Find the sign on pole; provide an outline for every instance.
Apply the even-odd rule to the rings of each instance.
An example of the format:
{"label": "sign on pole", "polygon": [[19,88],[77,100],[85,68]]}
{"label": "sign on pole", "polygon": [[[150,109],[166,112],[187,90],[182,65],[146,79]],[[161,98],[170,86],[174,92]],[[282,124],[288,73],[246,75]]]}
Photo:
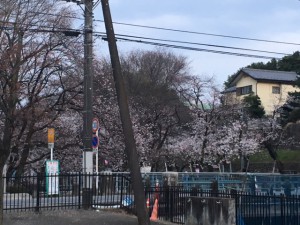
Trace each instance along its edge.
{"label": "sign on pole", "polygon": [[48,148],[50,148],[50,159],[53,160],[53,151],[54,145],[55,129],[53,128],[48,128]]}
{"label": "sign on pole", "polygon": [[97,149],[99,144],[99,139],[97,135],[93,135],[92,140],[92,147],[93,149]]}
{"label": "sign on pole", "polygon": [[54,128],[48,128],[48,148],[54,148],[55,130]]}
{"label": "sign on pole", "polygon": [[50,160],[46,161],[46,191],[48,195],[58,195],[59,193],[59,161],[55,160]]}
{"label": "sign on pole", "polygon": [[96,133],[98,131],[99,125],[99,120],[97,118],[93,118],[92,123],[92,129],[93,133]]}

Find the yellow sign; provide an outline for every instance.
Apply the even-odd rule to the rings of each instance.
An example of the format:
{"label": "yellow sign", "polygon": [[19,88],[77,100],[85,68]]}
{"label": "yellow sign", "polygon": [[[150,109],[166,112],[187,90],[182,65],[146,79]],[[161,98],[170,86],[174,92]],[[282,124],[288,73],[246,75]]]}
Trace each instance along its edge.
{"label": "yellow sign", "polygon": [[53,128],[48,128],[48,143],[54,143],[55,129]]}

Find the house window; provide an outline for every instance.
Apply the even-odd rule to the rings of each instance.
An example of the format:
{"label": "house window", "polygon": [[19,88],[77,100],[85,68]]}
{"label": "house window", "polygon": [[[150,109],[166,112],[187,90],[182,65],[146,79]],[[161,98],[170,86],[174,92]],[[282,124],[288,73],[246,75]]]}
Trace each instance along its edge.
{"label": "house window", "polygon": [[272,93],[275,94],[280,94],[280,87],[274,86],[272,86]]}
{"label": "house window", "polygon": [[239,87],[237,88],[237,92],[236,92],[238,96],[240,95],[244,95],[252,93],[252,85],[248,85],[250,86]]}

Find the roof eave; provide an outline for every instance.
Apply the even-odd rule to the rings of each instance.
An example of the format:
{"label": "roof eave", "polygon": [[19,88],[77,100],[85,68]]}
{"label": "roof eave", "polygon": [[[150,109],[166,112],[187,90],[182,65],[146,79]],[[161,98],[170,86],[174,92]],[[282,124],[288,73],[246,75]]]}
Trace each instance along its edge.
{"label": "roof eave", "polygon": [[277,80],[263,79],[257,79],[256,77],[256,79],[252,77],[254,79],[258,81],[258,82],[273,83],[287,84],[291,85],[294,84],[295,81],[291,81]]}

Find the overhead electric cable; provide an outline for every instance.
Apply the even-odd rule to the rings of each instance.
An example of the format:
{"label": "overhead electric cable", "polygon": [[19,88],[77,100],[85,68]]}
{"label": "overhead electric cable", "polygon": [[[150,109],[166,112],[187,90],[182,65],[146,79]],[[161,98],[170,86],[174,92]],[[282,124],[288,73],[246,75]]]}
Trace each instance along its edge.
{"label": "overhead electric cable", "polygon": [[[229,35],[217,34],[202,32],[193,31],[177,29],[170,28],[166,28],[154,26],[143,25],[135,24],[120,22],[112,22],[115,24],[127,26],[137,27],[144,28],[169,31],[185,33],[201,35],[212,36],[228,38],[245,40],[262,42],[271,43],[282,44],[291,45],[295,45],[299,46],[300,44],[300,43],[279,41],[263,39],[253,38],[238,36]],[[80,17],[63,15],[62,17],[84,20],[84,18]],[[38,12],[38,14],[42,14],[56,16],[60,16],[57,14],[55,14]],[[104,20],[96,19],[94,19],[95,22],[99,22],[104,23]]]}
{"label": "overhead electric cable", "polygon": [[[247,54],[243,53],[231,52],[215,50],[198,48],[183,46],[167,44],[163,43],[153,42],[138,40],[131,39],[125,38],[115,38],[118,40],[126,41],[152,45],[157,46],[174,48],[178,49],[182,49],[196,51],[211,52],[209,53],[223,54],[236,56],[249,57],[254,58],[273,59],[279,59],[279,58],[267,56],[259,55]],[[100,35],[98,36],[102,36],[102,39],[106,41],[106,36]]]}
{"label": "overhead electric cable", "polygon": [[[225,54],[239,56],[259,58],[272,59],[277,57],[264,56],[260,55],[255,55],[243,53],[229,52],[217,50],[207,49],[196,48],[185,46],[174,45],[165,43],[152,42],[139,40],[135,40],[138,38],[146,40],[151,40],[168,42],[175,43],[187,44],[200,45],[211,47],[224,48],[237,50],[250,51],[265,53],[278,54],[287,55],[283,53],[282,53],[259,50],[242,48],[241,48],[225,46],[206,44],[190,42],[161,39],[144,37],[135,36],[127,35],[117,34],[117,39],[120,40],[140,43],[159,46],[166,47],[176,48],[190,50],[198,51],[202,51],[214,53]],[[36,32],[48,32],[52,33],[61,32],[63,33],[67,36],[77,36],[82,33],[80,30],[74,29],[58,28],[49,30],[45,29],[40,29],[30,28],[29,31]],[[103,37],[106,35],[104,32],[94,32],[94,35],[96,36],[98,35],[96,33],[100,34],[97,36]],[[13,27],[0,26],[0,28],[9,30],[13,29]],[[130,37],[128,38],[121,38],[123,37]],[[135,38],[135,39],[128,39],[130,38]]]}
{"label": "overhead electric cable", "polygon": [[[116,36],[134,38],[142,39],[147,40],[161,41],[166,42],[177,43],[195,45],[205,46],[218,48],[222,48],[238,50],[249,51],[256,52],[274,54],[283,55],[285,56],[290,54],[285,53],[269,51],[255,49],[243,48],[228,46],[211,44],[203,43],[191,42],[174,40],[164,39],[155,38],[138,36],[120,34],[116,34]],[[71,35],[68,36],[75,36],[74,34],[72,35],[72,33],[76,33],[78,37],[79,33],[83,33],[78,29],[62,28],[56,27],[58,28],[53,29],[53,27],[40,25],[42,26],[39,26],[46,29],[36,28],[32,28],[28,29],[29,31],[42,32],[69,32]],[[0,28],[13,29],[13,27],[4,26],[0,27]],[[94,34],[100,34],[104,35],[107,33],[101,32],[94,32]],[[52,30],[47,30],[47,29],[51,29]]]}
{"label": "overhead electric cable", "polygon": [[[33,27],[31,28],[24,29],[33,32],[42,32],[46,33],[47,32],[51,33],[68,32],[73,32],[78,34],[76,35],[78,35],[82,33],[82,31],[78,29],[69,28],[65,27],[54,27],[42,25],[37,25],[25,24],[23,25],[31,26]],[[0,25],[0,30],[1,29],[6,30],[11,30],[16,29],[12,26],[2,26]],[[0,21],[0,24],[5,23],[14,24],[16,23],[5,21]],[[38,28],[33,28],[34,27],[36,27]]]}
{"label": "overhead electric cable", "polygon": [[[237,50],[248,51],[273,54],[287,55],[289,54],[260,50],[234,47],[218,45],[200,43],[181,41],[154,38],[146,37],[134,36],[130,35],[116,34],[118,40],[141,43],[146,44],[166,47],[183,49],[197,51],[202,51],[221,54],[225,54],[239,56],[256,58],[273,59],[273,58],[280,59],[278,58],[269,56],[257,55],[250,54],[244,53],[231,52],[209,49],[205,49],[189,47],[186,46],[174,45],[166,43],[150,42],[151,41],[136,40],[137,38],[139,39],[159,41],[184,44],[199,45],[218,48],[224,48]],[[39,32],[63,32],[67,36],[77,36],[82,33],[79,29],[61,28],[59,27],[54,29],[54,27],[46,26],[41,25],[40,27],[47,28],[47,29],[36,28],[29,28],[28,31]],[[94,32],[94,35],[101,34],[98,36],[102,37],[107,34],[103,32]],[[11,27],[2,26],[2,29],[11,29]],[[16,24],[12,22],[8,22],[8,23]],[[4,21],[0,21],[0,23],[3,22],[4,24]],[[126,37],[128,38],[121,38]],[[133,38],[135,39],[128,39]],[[46,30],[48,29],[52,30]],[[0,28],[1,30],[1,25]]]}
{"label": "overhead electric cable", "polygon": [[136,38],[148,40],[160,41],[176,43],[187,44],[204,46],[220,48],[225,48],[230,49],[241,50],[257,52],[266,53],[276,54],[280,55],[284,55],[286,56],[290,54],[285,53],[269,51],[253,49],[245,48],[234,47],[221,45],[216,45],[212,44],[202,43],[192,42],[180,41],[165,39],[151,38],[147,37],[135,36],[130,35],[116,34],[116,36],[134,38]]}
{"label": "overhead electric cable", "polygon": [[[115,24],[124,25],[129,26],[146,28],[160,30],[170,31],[177,32],[194,34],[203,35],[220,37],[237,39],[248,40],[252,41],[265,42],[281,44],[294,45],[300,45],[300,43],[287,42],[271,40],[264,39],[250,38],[245,37],[237,36],[226,35],[209,33],[192,31],[176,29],[169,28],[165,28],[153,26],[141,25],[133,24],[118,22],[112,22]],[[94,21],[105,22],[102,20],[96,20]]]}

